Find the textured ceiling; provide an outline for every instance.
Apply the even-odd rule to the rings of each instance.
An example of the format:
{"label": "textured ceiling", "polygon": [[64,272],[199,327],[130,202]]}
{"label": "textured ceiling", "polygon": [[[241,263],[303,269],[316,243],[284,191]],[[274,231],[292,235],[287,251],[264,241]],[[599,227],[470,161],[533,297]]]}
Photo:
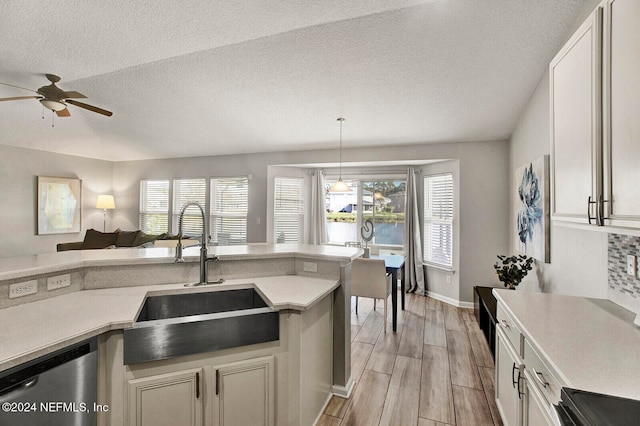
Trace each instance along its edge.
{"label": "textured ceiling", "polygon": [[[110,160],[165,158],[337,147],[337,117],[345,116],[344,147],[497,139],[508,139],[521,111],[565,35],[582,1],[578,0],[297,0],[250,0],[238,1],[184,0],[114,0],[106,2],[79,0],[38,1],[4,0],[0,4],[0,82],[35,89],[48,83],[42,74],[53,73],[63,77],[59,85],[63,90],[76,90],[88,96],[87,103],[113,111],[110,118],[70,106],[71,118],[57,118],[52,129],[50,110],[45,112],[35,99],[0,103],[0,144]],[[0,85],[0,97],[29,96],[27,91]]]}

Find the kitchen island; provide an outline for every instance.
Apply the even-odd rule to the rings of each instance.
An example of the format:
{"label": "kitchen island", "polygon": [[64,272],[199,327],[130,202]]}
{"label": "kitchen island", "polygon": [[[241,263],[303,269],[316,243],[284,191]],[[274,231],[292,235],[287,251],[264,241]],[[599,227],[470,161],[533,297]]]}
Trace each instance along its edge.
{"label": "kitchen island", "polygon": [[[329,366],[330,382],[325,390],[329,393],[347,396],[352,386],[350,375],[349,280],[351,260],[360,255],[361,250],[355,248],[296,245],[271,245],[263,244],[234,247],[216,247],[210,251],[220,259],[209,266],[211,279],[224,278],[224,284],[184,288],[184,283],[196,282],[198,274],[198,249],[185,249],[185,264],[174,264],[172,249],[106,250],[67,252],[22,258],[0,260],[0,287],[3,291],[0,300],[0,330],[4,339],[0,349],[0,372],[46,353],[92,336],[101,335],[102,354],[112,358],[101,361],[113,366],[114,355],[119,352],[122,329],[131,327],[146,296],[179,292],[193,292],[252,287],[261,294],[270,307],[280,312],[280,340],[278,344],[266,343],[249,347],[258,358],[272,356],[276,364],[278,393],[296,403],[277,403],[278,416],[286,416],[284,423],[303,424],[310,421],[299,408],[312,404],[318,411],[318,397],[304,391],[304,381],[300,381],[300,369],[309,357],[307,353],[315,338],[329,324],[329,344],[317,350],[329,351],[329,361],[320,364]],[[237,348],[199,356],[182,357],[177,361],[202,368],[204,379],[209,379],[210,365],[226,365],[236,359],[241,351]],[[102,383],[114,383],[114,374],[129,382],[137,380],[149,366],[137,367],[121,366],[101,373]],[[10,285],[29,280],[37,281],[37,294],[12,299],[8,298]],[[70,286],[47,292],[47,279],[69,274]],[[171,360],[149,363],[160,372],[170,368]],[[100,395],[118,394],[102,386]],[[127,401],[113,401],[120,407],[130,406]],[[133,413],[124,414],[130,424]],[[209,411],[209,403],[202,406]]]}

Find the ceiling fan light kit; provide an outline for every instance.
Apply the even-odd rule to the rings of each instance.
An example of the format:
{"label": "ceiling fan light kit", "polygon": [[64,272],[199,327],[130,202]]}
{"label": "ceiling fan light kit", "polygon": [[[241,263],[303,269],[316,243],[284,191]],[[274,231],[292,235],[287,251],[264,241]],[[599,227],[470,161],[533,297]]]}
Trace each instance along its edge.
{"label": "ceiling fan light kit", "polygon": [[76,91],[64,91],[54,84],[60,81],[60,77],[52,74],[45,74],[46,78],[51,82],[51,84],[41,87],[36,91],[22,87],[6,83],[0,83],[0,85],[4,85],[34,92],[40,96],[28,96],[20,97],[0,98],[0,102],[5,101],[21,100],[26,99],[38,99],[44,107],[54,112],[60,117],[69,117],[70,114],[67,108],[68,104],[107,116],[112,116],[113,113],[98,107],[74,100],[72,99],[86,98],[86,96]]}

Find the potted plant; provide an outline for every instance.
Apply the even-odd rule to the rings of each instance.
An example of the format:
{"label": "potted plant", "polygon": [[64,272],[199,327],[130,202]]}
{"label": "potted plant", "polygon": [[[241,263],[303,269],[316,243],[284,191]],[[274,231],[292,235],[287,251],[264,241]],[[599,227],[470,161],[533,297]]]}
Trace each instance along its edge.
{"label": "potted plant", "polygon": [[499,260],[493,265],[500,281],[504,283],[504,286],[510,289],[514,289],[517,286],[533,267],[532,266],[534,259],[525,255],[516,255],[508,257],[505,255],[497,255]]}

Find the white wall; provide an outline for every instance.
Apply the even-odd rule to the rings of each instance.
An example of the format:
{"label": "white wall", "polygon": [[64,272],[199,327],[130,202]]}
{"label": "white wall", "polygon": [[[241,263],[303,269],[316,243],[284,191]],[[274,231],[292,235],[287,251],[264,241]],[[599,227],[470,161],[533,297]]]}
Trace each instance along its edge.
{"label": "white wall", "polygon": [[[551,262],[547,264],[538,262],[538,277],[528,277],[523,285],[524,289],[590,297],[607,298],[607,234],[600,232],[580,230],[552,225],[550,230],[551,244]],[[532,95],[512,135],[509,168],[510,195],[515,193],[514,169],[544,155],[550,155],[550,114],[549,75],[547,71]],[[514,252],[516,235],[515,230],[516,216],[515,195],[510,197],[509,242],[510,251]],[[565,38],[567,40],[599,2],[591,0],[587,0]]]}
{"label": "white wall", "polygon": [[[111,192],[112,178],[112,163],[104,161],[6,146],[0,146],[0,198],[3,207],[0,216],[0,257],[22,256],[56,251],[56,243],[83,240],[86,228],[103,229],[103,212],[94,208],[98,194]],[[37,236],[37,176],[46,176],[72,178],[82,179],[82,194],[81,233]],[[108,211],[107,228],[113,229],[110,216]],[[115,205],[118,207],[118,198]]]}

